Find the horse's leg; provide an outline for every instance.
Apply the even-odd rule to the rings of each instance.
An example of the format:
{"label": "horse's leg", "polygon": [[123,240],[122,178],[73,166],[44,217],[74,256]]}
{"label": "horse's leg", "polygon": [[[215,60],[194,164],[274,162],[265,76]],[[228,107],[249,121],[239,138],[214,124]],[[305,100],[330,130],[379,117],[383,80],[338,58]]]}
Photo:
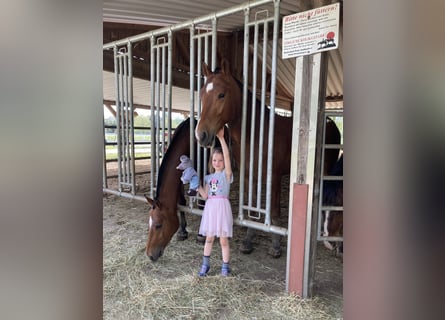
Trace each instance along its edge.
{"label": "horse's leg", "polygon": [[[176,237],[178,241],[183,241],[187,239],[188,237],[188,233],[186,229],[187,225],[185,214],[185,212],[181,211],[180,212],[180,226],[177,233]],[[180,194],[179,205],[185,205],[186,203],[186,201],[183,193],[183,189],[181,187]]]}
{"label": "horse's leg", "polygon": [[[280,210],[281,178],[280,176],[274,176],[272,180],[272,188],[271,211],[271,220],[272,224],[278,226],[279,222],[278,223],[278,218],[280,215]],[[282,236],[277,234],[273,233],[271,237],[272,239],[272,246],[268,249],[268,254],[275,258],[279,258],[282,254],[281,243]]]}
{"label": "horse's leg", "polygon": [[246,236],[240,247],[240,252],[245,254],[249,254],[254,250],[252,242],[256,234],[255,230],[252,228],[247,228],[247,231]]}
{"label": "horse's leg", "polygon": [[187,239],[188,237],[188,231],[186,230],[187,224],[185,214],[183,211],[180,211],[180,226],[178,230],[177,235],[176,237],[178,241],[182,241]]}
{"label": "horse's leg", "polygon": [[[256,234],[256,233],[255,229],[251,228],[247,228],[246,236],[241,244],[240,248],[240,252],[244,254],[249,254],[254,250],[252,242]],[[244,198],[247,199],[248,195],[248,194],[245,190],[244,195]],[[246,184],[245,189],[246,191],[247,187],[247,181]]]}

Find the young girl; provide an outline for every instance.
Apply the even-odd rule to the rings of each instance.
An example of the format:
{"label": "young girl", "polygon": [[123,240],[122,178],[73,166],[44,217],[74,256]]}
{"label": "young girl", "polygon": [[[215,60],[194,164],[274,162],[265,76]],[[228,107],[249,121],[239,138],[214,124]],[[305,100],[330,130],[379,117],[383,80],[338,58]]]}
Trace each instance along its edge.
{"label": "young girl", "polygon": [[212,249],[215,236],[220,238],[220,243],[222,251],[222,260],[221,276],[228,276],[230,273],[230,252],[229,239],[233,233],[233,220],[231,206],[228,197],[230,189],[230,184],[233,180],[229,151],[224,138],[224,127],[216,133],[221,145],[221,149],[217,148],[214,149],[211,156],[213,170],[214,172],[205,176],[204,180],[205,184],[205,189],[200,185],[198,190],[202,198],[207,201],[204,208],[200,226],[199,233],[206,237],[203,260],[199,274],[201,277],[206,276],[210,268],[210,256]]}

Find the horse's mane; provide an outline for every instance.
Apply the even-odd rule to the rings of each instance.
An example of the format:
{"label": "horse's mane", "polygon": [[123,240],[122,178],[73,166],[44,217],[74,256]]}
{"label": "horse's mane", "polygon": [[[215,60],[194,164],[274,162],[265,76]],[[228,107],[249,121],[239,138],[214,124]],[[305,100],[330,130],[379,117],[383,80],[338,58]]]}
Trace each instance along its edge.
{"label": "horse's mane", "polygon": [[178,143],[181,139],[180,138],[185,132],[189,138],[190,122],[190,118],[187,118],[179,124],[175,130],[171,141],[163,157],[159,170],[157,182],[157,186],[156,195],[155,199],[158,199],[160,195],[160,191],[164,173],[168,169],[166,169],[170,161],[178,161],[179,164],[179,158],[171,160],[171,158],[175,155],[174,152],[177,147]]}

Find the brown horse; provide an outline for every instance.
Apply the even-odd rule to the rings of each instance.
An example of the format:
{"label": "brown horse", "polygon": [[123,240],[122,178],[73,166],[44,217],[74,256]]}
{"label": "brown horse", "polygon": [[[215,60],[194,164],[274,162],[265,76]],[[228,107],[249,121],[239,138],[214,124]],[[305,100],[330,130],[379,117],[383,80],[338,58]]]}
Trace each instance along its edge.
{"label": "brown horse", "polygon": [[[232,151],[235,162],[239,163],[241,154],[242,106],[241,84],[235,80],[231,73],[228,61],[223,59],[221,63],[221,68],[215,72],[211,71],[207,64],[202,64],[203,73],[207,78],[206,82],[200,92],[202,107],[201,115],[195,130],[196,139],[202,147],[209,147],[213,145],[216,134],[220,128],[226,124],[230,130]],[[281,182],[282,176],[290,173],[291,143],[293,121],[292,118],[275,115],[275,122],[273,135],[274,143],[274,158],[272,170],[271,220],[273,225],[278,225],[277,219],[280,214],[280,204]],[[330,121],[327,125],[327,143],[340,143],[340,134],[334,122]],[[269,251],[272,256],[281,257],[281,237],[273,233],[272,240],[272,246]],[[254,230],[249,228],[245,239],[240,249],[245,253],[249,253],[253,250],[252,241],[254,234]],[[251,112],[247,111],[247,118],[245,159],[250,159],[250,144]],[[338,149],[336,155],[327,154],[325,158],[325,164],[330,161],[325,167],[325,172],[334,164],[338,157]],[[258,142],[260,117],[256,116],[254,139]],[[264,164],[267,160],[269,146],[265,143],[262,154]],[[268,136],[269,124],[266,120],[264,130],[264,137]],[[252,96],[249,92],[247,103],[248,107],[252,105]],[[256,165],[259,150],[257,144],[254,151]],[[260,102],[256,101],[257,115],[260,111]],[[268,121],[270,110],[266,108],[265,117]],[[266,174],[264,166],[262,175],[265,181]]]}
{"label": "brown horse", "polygon": [[180,179],[182,171],[176,169],[180,156],[184,154],[189,156],[190,150],[190,117],[181,123],[176,129],[170,144],[163,158],[158,174],[156,195],[155,200],[145,196],[151,207],[149,214],[149,226],[147,243],[146,248],[146,254],[152,261],[156,261],[163,253],[174,234],[178,231],[177,240],[185,240],[188,236],[186,229],[186,224],[185,213],[181,211],[179,220],[177,213],[177,204],[185,205],[184,190],[183,185]]}

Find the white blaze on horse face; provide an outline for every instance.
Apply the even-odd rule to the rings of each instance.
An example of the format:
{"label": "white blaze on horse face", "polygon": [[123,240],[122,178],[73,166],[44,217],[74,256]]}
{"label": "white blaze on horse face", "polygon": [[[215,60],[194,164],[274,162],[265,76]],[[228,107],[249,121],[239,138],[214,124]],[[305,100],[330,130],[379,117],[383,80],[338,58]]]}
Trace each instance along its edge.
{"label": "white blaze on horse face", "polygon": [[150,230],[153,222],[151,215],[149,218],[149,228]]}
{"label": "white blaze on horse face", "polygon": [[211,82],[209,82],[206,87],[206,91],[207,93],[212,90],[213,90],[213,83]]}

